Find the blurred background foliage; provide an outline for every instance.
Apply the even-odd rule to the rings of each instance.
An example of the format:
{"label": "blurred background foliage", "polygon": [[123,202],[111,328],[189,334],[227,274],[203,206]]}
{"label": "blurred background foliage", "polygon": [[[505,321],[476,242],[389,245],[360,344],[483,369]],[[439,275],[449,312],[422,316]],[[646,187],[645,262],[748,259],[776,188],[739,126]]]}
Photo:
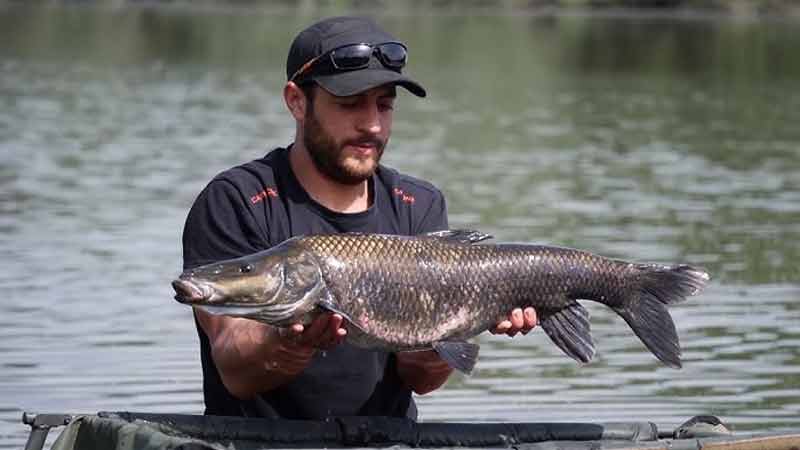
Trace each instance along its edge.
{"label": "blurred background foliage", "polygon": [[665,13],[698,14],[719,13],[740,16],[754,16],[769,15],[783,17],[789,16],[800,17],[800,0],[399,0],[184,0],[1,0],[0,4],[44,3],[49,4],[98,4],[113,5],[138,4],[163,4],[190,5],[196,7],[209,6],[254,6],[266,8],[290,8],[294,10],[313,9],[348,10],[380,10],[384,12],[411,13],[421,10],[444,13],[458,11],[471,10],[477,13],[483,12],[517,14],[523,12],[539,12],[553,9],[579,11],[589,9],[595,12],[599,10],[614,11],[622,9]]}

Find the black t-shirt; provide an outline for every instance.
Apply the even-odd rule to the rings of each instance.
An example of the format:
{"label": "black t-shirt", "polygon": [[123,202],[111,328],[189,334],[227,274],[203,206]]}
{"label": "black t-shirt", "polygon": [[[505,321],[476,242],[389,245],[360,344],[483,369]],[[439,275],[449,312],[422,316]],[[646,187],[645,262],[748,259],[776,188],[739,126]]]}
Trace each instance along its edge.
{"label": "black t-shirt", "polygon": [[[293,236],[326,233],[356,232],[413,235],[447,228],[446,206],[441,192],[428,183],[380,166],[369,182],[373,201],[369,209],[361,213],[345,214],[331,211],[310,198],[294,176],[288,160],[289,149],[278,148],[262,158],[230,169],[216,176],[200,194],[189,212],[183,234],[183,260],[186,269],[267,249]],[[238,400],[224,387],[211,355],[209,339],[198,323],[197,328],[200,341],[206,414],[297,419],[320,419],[333,416],[362,415],[378,415],[416,418],[417,412],[410,392],[397,377],[395,356],[385,352],[361,349],[345,343],[325,352],[318,352],[310,366],[291,382],[246,401]]]}

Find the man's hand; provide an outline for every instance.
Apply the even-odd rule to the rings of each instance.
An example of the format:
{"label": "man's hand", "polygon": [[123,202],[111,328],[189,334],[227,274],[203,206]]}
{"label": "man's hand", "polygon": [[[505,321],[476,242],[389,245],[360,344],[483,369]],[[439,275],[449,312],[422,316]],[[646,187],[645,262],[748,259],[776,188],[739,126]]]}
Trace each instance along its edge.
{"label": "man's hand", "polygon": [[255,321],[225,316],[215,316],[198,309],[195,313],[199,323],[209,338],[212,356],[225,386],[231,394],[240,399],[247,399],[259,393],[271,390],[290,381],[310,364],[317,350],[330,348],[343,340],[347,331],[342,327],[343,317],[337,314],[322,314],[307,326],[294,324],[286,329],[281,329]]}
{"label": "man's hand", "polygon": [[536,312],[533,307],[528,307],[523,310],[521,308],[517,308],[512,311],[507,320],[503,320],[489,331],[493,334],[505,334],[512,337],[521,332],[524,335],[531,331],[538,323]]}
{"label": "man's hand", "polygon": [[323,314],[315,318],[307,327],[298,323],[294,324],[287,328],[279,328],[275,329],[277,336],[275,347],[271,352],[271,356],[265,363],[267,370],[272,370],[287,375],[293,375],[299,373],[307,367],[317,350],[326,350],[342,342],[346,335],[346,329],[342,327],[343,316],[335,314]]}
{"label": "man's hand", "polygon": [[294,324],[287,328],[279,329],[282,337],[291,341],[298,346],[302,346],[325,350],[341,343],[344,339],[346,335],[346,330],[342,325],[344,321],[343,317],[339,314],[335,313],[320,314],[308,327],[298,323]]}
{"label": "man's hand", "polygon": [[[407,385],[418,394],[424,394],[439,388],[447,379],[453,370],[435,351],[397,352],[398,368],[398,373]],[[489,331],[494,334],[506,334],[513,337],[518,333],[526,334],[537,326],[537,317],[534,308],[528,307],[523,310],[519,308],[514,309],[506,320],[500,322]]]}

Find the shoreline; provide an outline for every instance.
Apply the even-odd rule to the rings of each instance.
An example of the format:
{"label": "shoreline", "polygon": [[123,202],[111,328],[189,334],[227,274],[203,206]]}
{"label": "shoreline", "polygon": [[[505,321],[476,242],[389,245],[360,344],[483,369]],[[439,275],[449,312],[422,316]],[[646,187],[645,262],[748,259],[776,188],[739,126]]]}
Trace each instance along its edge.
{"label": "shoreline", "polygon": [[134,1],[128,0],[40,1],[0,0],[0,9],[46,7],[121,9],[131,8],[191,11],[202,13],[239,13],[288,14],[292,13],[309,14],[340,14],[357,12],[390,16],[414,16],[422,14],[440,16],[510,16],[534,17],[563,16],[591,16],[601,18],[615,18],[702,20],[732,19],[737,20],[781,20],[792,21],[800,19],[800,1],[794,0],[769,1],[749,0],[714,1],[710,0],[696,1],[664,0],[659,1],[571,0],[482,0],[460,1],[456,0],[393,2],[386,0],[367,2],[363,0],[347,0],[334,2],[330,0],[302,0],[295,2],[284,0],[275,1],[243,0],[234,3],[221,0],[150,0]]}

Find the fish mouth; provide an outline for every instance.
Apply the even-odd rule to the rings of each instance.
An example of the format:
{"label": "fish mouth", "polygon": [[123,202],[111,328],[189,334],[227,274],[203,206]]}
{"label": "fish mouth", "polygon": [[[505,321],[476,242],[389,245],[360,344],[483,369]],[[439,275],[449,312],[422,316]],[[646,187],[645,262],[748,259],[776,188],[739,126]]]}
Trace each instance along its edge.
{"label": "fish mouth", "polygon": [[243,317],[247,317],[256,314],[269,305],[258,303],[235,303],[231,302],[215,304],[213,303],[223,297],[217,291],[214,286],[210,284],[189,279],[176,279],[171,283],[176,293],[174,297],[176,301],[202,310],[214,315],[226,315]]}
{"label": "fish mouth", "polygon": [[224,315],[228,316],[250,318],[258,315],[263,310],[264,306],[262,305],[218,305],[196,304],[192,306],[213,315]]}
{"label": "fish mouth", "polygon": [[194,281],[186,279],[177,279],[172,282],[173,289],[175,290],[175,300],[181,303],[192,305],[205,303],[213,300],[214,294],[214,290],[210,285],[203,283],[198,283]]}

